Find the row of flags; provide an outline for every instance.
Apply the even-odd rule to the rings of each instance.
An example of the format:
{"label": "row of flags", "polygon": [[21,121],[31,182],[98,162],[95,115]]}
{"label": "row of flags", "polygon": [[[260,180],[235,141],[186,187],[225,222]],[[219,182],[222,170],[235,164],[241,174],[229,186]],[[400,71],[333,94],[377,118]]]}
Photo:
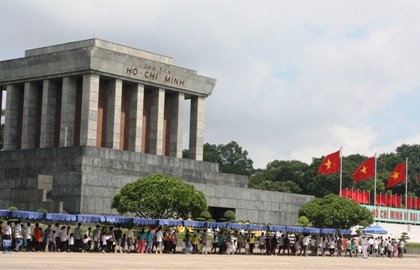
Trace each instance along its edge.
{"label": "row of flags", "polygon": [[[381,194],[376,194],[375,205],[380,206],[389,207],[402,208],[402,202],[403,196],[401,195],[393,194],[379,193]],[[358,203],[363,204],[370,204],[370,192],[365,190],[358,190],[343,188],[340,194],[342,197],[346,197],[351,199]],[[407,200],[407,209],[420,210],[420,198],[414,197],[408,197]]]}
{"label": "row of flags", "polygon": [[[318,170],[318,173],[323,174],[328,174],[339,173],[341,168],[341,160],[340,155],[341,149],[324,157]],[[371,178],[375,176],[376,170],[375,165],[376,157],[371,157],[363,162],[352,175],[352,178],[357,182]],[[396,185],[405,181],[406,177],[406,162],[401,162],[403,163],[398,164],[390,175],[387,183],[386,188],[391,188]]]}
{"label": "row of flags", "polygon": [[375,205],[379,206],[392,207],[401,208],[402,204],[402,195],[393,194],[379,193],[381,194],[377,194],[376,198]]}
{"label": "row of flags", "polygon": [[342,197],[346,197],[351,199],[358,203],[363,204],[370,204],[370,192],[365,190],[360,191],[358,190],[348,189],[346,188],[341,190],[341,195]]}

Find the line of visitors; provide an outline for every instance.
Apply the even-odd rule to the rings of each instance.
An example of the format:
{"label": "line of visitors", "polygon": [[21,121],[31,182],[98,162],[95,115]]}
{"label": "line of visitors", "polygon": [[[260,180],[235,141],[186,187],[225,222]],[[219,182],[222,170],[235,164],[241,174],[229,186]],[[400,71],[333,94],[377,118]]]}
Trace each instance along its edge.
{"label": "line of visitors", "polygon": [[183,232],[179,233],[179,228],[174,227],[143,228],[135,231],[133,227],[123,228],[119,225],[114,226],[102,226],[98,224],[94,227],[83,227],[80,222],[76,226],[62,225],[58,223],[45,225],[26,223],[17,220],[7,222],[5,226],[0,223],[1,238],[11,240],[13,251],[76,252],[97,252],[108,253],[112,252],[169,254],[177,252],[177,247],[181,248],[181,252],[187,254],[262,254],[267,255],[338,256],[351,257],[358,256],[366,258],[370,256],[377,257],[403,257],[404,249],[404,242],[389,238],[370,238],[362,237],[348,238],[331,235],[327,236],[293,235],[291,239],[287,233],[282,234],[265,232],[226,231],[201,229],[192,232],[187,228],[183,228]]}

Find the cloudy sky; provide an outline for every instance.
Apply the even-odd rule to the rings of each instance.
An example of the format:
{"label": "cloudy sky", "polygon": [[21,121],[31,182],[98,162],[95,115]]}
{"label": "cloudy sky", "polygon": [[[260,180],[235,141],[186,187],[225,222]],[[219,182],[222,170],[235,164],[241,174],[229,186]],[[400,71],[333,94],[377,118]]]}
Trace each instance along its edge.
{"label": "cloudy sky", "polygon": [[247,150],[256,168],[264,168],[269,161],[295,159],[310,163],[313,157],[319,157],[337,150],[342,146],[344,155],[359,153],[370,157],[375,153],[392,152],[402,143],[417,144],[420,140],[420,1],[369,1],[365,0],[337,1],[291,1],[267,0],[217,1],[152,0],[114,1],[99,0],[45,1],[0,0],[1,15],[0,40],[0,60],[23,57],[23,50],[95,37],[173,57],[176,65],[197,70],[200,74],[218,79],[213,95],[206,100],[206,122],[205,141],[214,144],[225,144],[234,140]]}

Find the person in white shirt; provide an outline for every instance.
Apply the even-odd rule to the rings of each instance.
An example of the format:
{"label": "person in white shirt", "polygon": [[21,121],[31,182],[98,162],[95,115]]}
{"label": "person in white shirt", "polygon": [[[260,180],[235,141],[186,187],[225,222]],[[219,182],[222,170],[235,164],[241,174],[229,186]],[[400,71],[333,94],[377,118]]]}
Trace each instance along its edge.
{"label": "person in white shirt", "polygon": [[379,241],[376,237],[373,244],[374,252],[374,257],[378,257],[379,255]]}
{"label": "person in white shirt", "polygon": [[309,236],[304,236],[302,240],[303,251],[303,253],[304,251],[303,256],[307,256],[307,251],[309,243],[310,239],[309,241]]}
{"label": "person in white shirt", "polygon": [[368,243],[369,243],[367,238],[365,237],[363,237],[362,242],[362,248],[363,258],[366,259],[368,258]]}
{"label": "person in white shirt", "polygon": [[30,251],[32,247],[32,229],[30,223],[27,223],[26,229],[25,232],[26,248],[27,251]]}
{"label": "person in white shirt", "polygon": [[159,254],[157,253],[162,254],[162,250],[161,249],[163,236],[162,227],[159,227],[156,232],[156,240],[157,248],[155,253],[157,254]]}
{"label": "person in white shirt", "polygon": [[18,252],[23,243],[23,239],[22,228],[19,220],[15,222],[14,232],[15,234],[15,251]]}

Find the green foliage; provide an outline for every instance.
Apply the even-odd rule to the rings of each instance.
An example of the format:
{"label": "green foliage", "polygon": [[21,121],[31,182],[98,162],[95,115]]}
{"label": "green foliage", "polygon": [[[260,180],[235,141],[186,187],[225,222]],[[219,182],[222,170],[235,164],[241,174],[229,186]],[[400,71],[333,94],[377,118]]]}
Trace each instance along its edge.
{"label": "green foliage", "polygon": [[[221,144],[217,145],[207,143],[203,145],[203,161],[217,163],[219,164],[219,171],[223,173],[242,175],[250,176],[254,173],[253,162],[248,156],[248,152],[245,150],[234,141],[232,141],[225,145]],[[182,158],[189,158],[189,150],[184,149],[182,153]]]}
{"label": "green foliage", "polygon": [[[299,161],[285,161],[275,160],[267,164],[266,168],[262,169],[257,169],[249,178],[248,187],[257,189],[313,195],[319,199],[330,193],[339,194],[339,174],[321,175],[317,172],[322,160],[320,157],[312,160],[311,164],[307,164]],[[376,188],[378,193],[385,192],[401,194],[405,194],[405,185],[401,184],[397,185],[391,189],[387,190],[386,185],[389,175],[394,169],[396,165],[404,161],[407,156],[408,160],[408,183],[411,196],[420,197],[420,181],[416,180],[420,172],[420,145],[404,145],[397,147],[395,153],[383,153],[377,157],[377,177]],[[356,182],[352,179],[352,173],[369,157],[358,154],[348,155],[343,157],[343,178],[342,187],[351,189],[368,190],[372,191],[371,196],[371,204],[373,204],[373,193],[375,182],[371,180]]]}
{"label": "green foliage", "polygon": [[111,207],[117,210],[120,214],[129,213],[133,213],[142,218],[150,218],[154,219],[161,218],[180,218],[185,219],[198,217],[201,212],[207,209],[206,197],[202,191],[196,190],[194,186],[185,182],[181,179],[176,177],[159,174],[152,174],[139,179],[124,186],[119,193],[114,196]]}
{"label": "green foliage", "polygon": [[230,222],[228,221],[234,221],[236,217],[236,216],[235,212],[231,210],[227,210],[224,214],[223,217],[224,221]]}
{"label": "green foliage", "polygon": [[358,225],[359,225],[365,228],[370,226],[371,222],[370,224],[369,222],[365,220],[361,220]]}
{"label": "green foliage", "polygon": [[309,220],[306,216],[300,216],[298,220],[298,222],[297,226],[306,227],[312,227],[312,225]]}
{"label": "green foliage", "polygon": [[407,232],[402,232],[402,233],[400,237],[400,241],[401,240],[405,243],[411,238],[409,237]]}
{"label": "green foliage", "polygon": [[10,206],[8,209],[8,210],[13,211],[17,210],[19,209],[15,206]]}
{"label": "green foliage", "polygon": [[47,210],[43,208],[39,208],[37,211],[37,212],[44,213],[48,213],[48,211]]}
{"label": "green foliage", "polygon": [[232,141],[226,145],[220,144],[218,145],[205,143],[203,151],[203,160],[205,161],[218,163],[220,172],[225,173],[241,175],[246,175],[248,176],[254,173],[253,165],[253,161],[248,157],[248,152],[238,145],[238,142]]}
{"label": "green foliage", "polygon": [[200,217],[205,219],[203,220],[208,220],[212,218],[210,212],[206,210],[204,211],[202,211],[199,216]]}
{"label": "green foliage", "polygon": [[362,220],[366,220],[369,224],[373,223],[373,218],[371,212],[366,208],[362,206],[350,199],[338,196],[333,194],[329,194],[322,198],[317,198],[303,205],[299,211],[299,216],[306,216],[313,225],[313,226],[322,228],[325,227],[341,229],[348,229],[358,224]]}

